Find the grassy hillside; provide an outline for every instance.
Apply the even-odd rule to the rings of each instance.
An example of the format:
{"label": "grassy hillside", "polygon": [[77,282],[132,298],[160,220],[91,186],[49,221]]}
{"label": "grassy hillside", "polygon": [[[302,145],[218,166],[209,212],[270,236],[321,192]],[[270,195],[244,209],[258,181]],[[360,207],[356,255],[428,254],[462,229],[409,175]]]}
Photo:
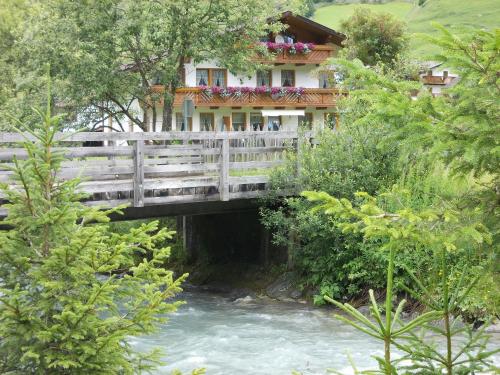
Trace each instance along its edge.
{"label": "grassy hillside", "polygon": [[373,11],[388,12],[399,18],[404,19],[408,13],[412,10],[413,6],[411,3],[399,1],[382,4],[350,4],[330,5],[319,8],[314,15],[314,20],[320,23],[330,27],[336,30],[340,29],[341,22],[349,17],[356,7],[361,7],[368,8]]}
{"label": "grassy hillside", "polygon": [[[470,26],[491,29],[500,27],[500,0],[429,0],[424,7],[417,7],[408,2],[396,1],[383,4],[363,4],[329,5],[317,9],[314,16],[316,21],[340,31],[340,24],[342,20],[348,18],[356,7],[367,7],[374,11],[388,12],[407,22],[409,33],[420,33],[435,34],[431,22],[438,22],[455,31],[461,28]],[[424,58],[428,54],[435,52],[426,42],[416,38],[411,39],[411,53],[416,57]]]}
{"label": "grassy hillside", "polygon": [[[460,28],[467,27],[483,28],[491,30],[495,28],[500,28],[500,0],[429,0],[425,6],[420,8],[416,7],[406,16],[405,20],[408,24],[409,32],[418,33],[437,34],[431,25],[432,22],[438,22],[454,32],[460,31]],[[428,52],[434,52],[432,48],[428,48],[425,41],[415,38],[412,41],[412,49],[415,55],[424,55]]]}

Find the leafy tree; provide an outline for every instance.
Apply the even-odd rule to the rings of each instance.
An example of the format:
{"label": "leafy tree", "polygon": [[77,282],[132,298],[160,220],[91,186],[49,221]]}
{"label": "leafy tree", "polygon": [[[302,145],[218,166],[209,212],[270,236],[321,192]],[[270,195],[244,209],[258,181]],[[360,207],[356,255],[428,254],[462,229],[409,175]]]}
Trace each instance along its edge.
{"label": "leafy tree", "polygon": [[[170,249],[157,247],[173,233],[158,227],[157,222],[150,222],[123,233],[111,233],[108,225],[110,212],[84,206],[79,202],[83,195],[78,192],[78,180],[59,180],[58,175],[63,159],[60,149],[56,149],[60,117],[51,117],[49,108],[46,114],[39,113],[41,124],[32,129],[28,126],[23,127],[29,136],[23,146],[28,156],[26,160],[14,160],[12,171],[17,190],[2,186],[2,193],[8,201],[8,216],[2,224],[10,228],[0,232],[0,372],[22,374],[98,374],[137,373],[153,369],[158,362],[158,350],[147,353],[136,352],[127,341],[129,337],[154,332],[158,325],[166,320],[164,314],[174,311],[181,302],[167,302],[181,290],[180,285],[185,276],[174,279],[172,272],[162,267]],[[135,254],[142,254],[139,263],[134,262]]]}
{"label": "leafy tree", "polygon": [[312,17],[314,14],[315,9],[313,0],[305,0],[304,3],[304,8],[303,12],[305,17]]}
{"label": "leafy tree", "polygon": [[19,66],[16,44],[23,32],[23,21],[30,13],[30,9],[28,1],[20,0],[0,0],[0,69],[1,73],[0,78],[0,129],[5,130],[10,128],[10,123],[5,119],[7,118],[5,109],[9,107],[10,114],[16,114],[27,113],[26,107],[18,105],[14,106],[14,102],[19,105],[21,101],[16,98],[19,88],[24,86],[25,82],[23,78],[18,76]]}
{"label": "leafy tree", "polygon": [[407,37],[405,34],[405,24],[397,19],[392,15],[388,13],[379,13],[373,12],[367,8],[357,7],[349,18],[342,23],[341,27],[343,31],[348,37],[345,43],[346,47],[346,52],[349,58],[357,58],[367,65],[373,66],[381,63],[389,65],[393,64],[393,61],[398,59],[398,56],[404,53],[407,46]]}
{"label": "leafy tree", "polygon": [[[182,85],[182,67],[186,61],[218,60],[219,64],[235,72],[246,74],[258,66],[252,59],[255,53],[255,42],[270,30],[282,27],[270,21],[273,16],[278,14],[278,3],[261,0],[222,0],[204,1],[172,0],[150,1],[114,0],[79,2],[67,0],[51,0],[39,3],[23,24],[24,32],[18,39],[15,48],[17,74],[28,82],[24,91],[36,89],[39,78],[45,76],[45,64],[50,63],[54,86],[55,105],[64,105],[65,111],[73,114],[71,120],[77,120],[87,126],[110,126],[110,119],[114,120],[114,126],[121,130],[127,122],[148,131],[148,124],[157,120],[156,106],[163,101],[162,130],[171,130],[172,106],[176,88]],[[152,111],[153,119],[139,116],[139,109]],[[160,93],[152,88],[155,83],[163,84],[167,89]],[[18,105],[16,100],[11,107]]]}

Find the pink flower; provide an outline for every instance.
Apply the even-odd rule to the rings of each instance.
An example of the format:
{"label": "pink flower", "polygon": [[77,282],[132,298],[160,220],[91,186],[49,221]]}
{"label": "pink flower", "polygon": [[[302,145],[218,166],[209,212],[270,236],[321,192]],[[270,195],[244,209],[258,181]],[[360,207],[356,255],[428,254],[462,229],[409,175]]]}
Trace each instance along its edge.
{"label": "pink flower", "polygon": [[264,94],[269,92],[270,91],[269,87],[265,86],[260,86],[253,89],[253,92],[256,94]]}
{"label": "pink flower", "polygon": [[280,87],[271,87],[270,92],[272,95],[276,95],[280,93],[281,89]]}
{"label": "pink flower", "polygon": [[267,42],[263,44],[271,51],[274,52],[288,51],[293,54],[299,53],[300,54],[307,54],[316,47],[313,43],[304,43],[300,42],[294,43],[283,43]]}

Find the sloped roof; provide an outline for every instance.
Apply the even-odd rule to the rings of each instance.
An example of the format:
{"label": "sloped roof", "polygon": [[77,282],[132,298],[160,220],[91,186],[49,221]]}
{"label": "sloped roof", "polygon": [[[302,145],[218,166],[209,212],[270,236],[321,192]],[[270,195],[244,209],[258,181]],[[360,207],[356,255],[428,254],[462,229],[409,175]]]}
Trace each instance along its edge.
{"label": "sloped roof", "polygon": [[305,17],[293,14],[291,11],[286,11],[281,15],[280,21],[289,26],[288,31],[297,34],[298,38],[308,42],[314,42],[320,44],[331,42],[341,46],[342,42],[346,39],[346,35]]}

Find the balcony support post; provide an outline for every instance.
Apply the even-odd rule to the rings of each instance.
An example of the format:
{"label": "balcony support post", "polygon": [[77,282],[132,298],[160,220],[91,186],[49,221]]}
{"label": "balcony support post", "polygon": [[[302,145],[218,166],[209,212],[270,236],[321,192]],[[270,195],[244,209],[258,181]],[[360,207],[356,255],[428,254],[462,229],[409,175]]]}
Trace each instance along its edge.
{"label": "balcony support post", "polygon": [[220,187],[219,185],[220,199],[222,201],[229,201],[229,159],[230,155],[229,148],[229,140],[226,136],[222,140],[221,156],[220,173]]}

